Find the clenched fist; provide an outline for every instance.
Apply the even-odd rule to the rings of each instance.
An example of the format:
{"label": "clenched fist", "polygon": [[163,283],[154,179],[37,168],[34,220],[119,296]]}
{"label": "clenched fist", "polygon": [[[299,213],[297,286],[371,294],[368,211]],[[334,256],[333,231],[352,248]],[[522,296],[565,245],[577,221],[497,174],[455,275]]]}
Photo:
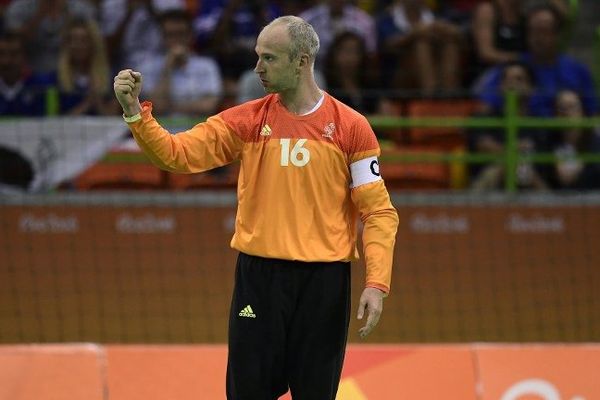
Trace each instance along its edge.
{"label": "clenched fist", "polygon": [[140,72],[137,72],[130,69],[122,70],[114,77],[114,91],[117,99],[123,109],[125,116],[131,116],[141,112],[141,106],[139,101],[139,97],[142,86],[142,76]]}

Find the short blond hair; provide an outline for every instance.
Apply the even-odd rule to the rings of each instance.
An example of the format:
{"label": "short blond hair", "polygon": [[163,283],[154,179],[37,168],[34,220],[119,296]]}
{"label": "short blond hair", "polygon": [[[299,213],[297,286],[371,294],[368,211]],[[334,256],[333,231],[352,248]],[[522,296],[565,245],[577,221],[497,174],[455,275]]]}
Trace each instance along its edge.
{"label": "short blond hair", "polygon": [[320,48],[320,43],[319,38],[313,27],[310,24],[300,17],[288,15],[276,18],[267,25],[267,27],[277,24],[285,24],[287,28],[290,39],[289,58],[292,60],[296,59],[303,53],[307,53],[313,63]]}
{"label": "short blond hair", "polygon": [[59,54],[57,72],[59,87],[69,94],[75,90],[75,76],[70,63],[70,54],[67,46],[66,41],[71,30],[77,28],[84,28],[90,36],[91,40],[92,51],[90,68],[88,72],[90,80],[90,87],[102,95],[108,94],[110,87],[110,69],[106,50],[104,40],[99,27],[96,22],[90,19],[82,19],[76,18],[68,22],[63,33],[63,42]]}

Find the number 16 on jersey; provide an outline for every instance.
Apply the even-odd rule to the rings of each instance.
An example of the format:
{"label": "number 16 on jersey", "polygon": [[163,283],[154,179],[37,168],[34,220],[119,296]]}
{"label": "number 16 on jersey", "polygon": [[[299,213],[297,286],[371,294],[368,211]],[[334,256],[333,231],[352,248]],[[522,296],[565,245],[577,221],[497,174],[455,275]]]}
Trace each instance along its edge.
{"label": "number 16 on jersey", "polygon": [[294,145],[290,153],[290,147],[291,139],[287,138],[282,138],[284,139],[280,139],[281,151],[280,165],[285,167],[289,166],[289,163],[297,167],[302,167],[306,165],[310,160],[310,153],[308,149],[303,147],[307,140],[308,139],[299,139]]}

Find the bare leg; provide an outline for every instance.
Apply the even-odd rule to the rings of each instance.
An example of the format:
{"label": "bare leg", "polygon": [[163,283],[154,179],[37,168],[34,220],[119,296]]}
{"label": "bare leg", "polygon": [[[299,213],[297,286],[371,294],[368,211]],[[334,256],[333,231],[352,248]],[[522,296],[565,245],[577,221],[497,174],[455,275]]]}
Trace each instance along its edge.
{"label": "bare leg", "polygon": [[460,55],[460,48],[458,44],[455,40],[449,40],[441,44],[441,51],[440,74],[441,87],[444,89],[457,89],[460,85],[459,71]]}
{"label": "bare leg", "polygon": [[416,66],[418,74],[420,87],[425,95],[432,94],[436,88],[436,78],[432,45],[430,41],[424,38],[420,38],[415,41],[414,47],[415,49]]}

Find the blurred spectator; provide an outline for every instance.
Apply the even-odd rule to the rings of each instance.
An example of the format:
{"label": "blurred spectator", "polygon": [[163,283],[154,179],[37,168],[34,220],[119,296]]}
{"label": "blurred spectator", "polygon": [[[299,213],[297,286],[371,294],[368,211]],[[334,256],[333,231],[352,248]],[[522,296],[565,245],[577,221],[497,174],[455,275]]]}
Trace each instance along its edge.
{"label": "blurred spectator", "polygon": [[439,0],[437,3],[436,13],[441,17],[465,29],[470,25],[473,14],[476,8],[483,0]]}
{"label": "blurred spectator", "polygon": [[[244,72],[241,76],[237,85],[238,86],[237,95],[235,100],[235,104],[240,104],[247,101],[262,98],[266,93],[264,88],[258,76],[254,70],[251,69]],[[315,80],[319,88],[323,90],[327,90],[327,84],[324,75],[319,70],[315,69],[314,72],[315,76]]]}
{"label": "blurred spectator", "polygon": [[[519,104],[519,114],[523,116],[530,115],[529,103],[528,99],[533,91],[533,78],[531,70],[524,64],[517,62],[512,62],[501,66],[501,89],[504,94],[511,90],[517,93]],[[505,166],[503,162],[484,165],[471,164],[471,188],[476,191],[492,190],[501,188],[504,180]],[[487,129],[470,132],[468,136],[469,142],[469,151],[499,155],[504,154],[505,130],[501,129]],[[542,166],[528,163],[520,163],[517,172],[518,187],[529,189],[545,189],[549,186],[546,182],[547,169]],[[521,154],[528,154],[549,149],[545,132],[538,130],[520,130],[518,141],[518,149]],[[502,112],[497,110],[484,113],[478,116],[503,116]]]}
{"label": "blurred spectator", "polygon": [[196,35],[197,45],[200,50],[214,54],[217,58],[228,92],[236,92],[236,84],[242,73],[254,67],[256,56],[254,49],[257,37],[262,27],[275,18],[281,15],[281,9],[277,6],[277,2],[264,0],[251,0],[247,1],[237,0],[203,0],[198,16],[194,19],[194,30]]}
{"label": "blurred spectator", "polygon": [[10,2],[12,1],[10,0],[0,0],[0,31],[4,31],[4,16],[5,10]]}
{"label": "blurred spectator", "polygon": [[5,116],[39,116],[45,114],[45,90],[52,81],[47,75],[34,74],[29,67],[26,58],[23,42],[21,36],[15,33],[8,32],[0,34],[0,115]]}
{"label": "blurred spectator", "polygon": [[458,27],[447,22],[437,19],[423,0],[395,0],[387,10],[378,18],[377,25],[383,64],[382,72],[383,83],[394,88],[405,89],[420,89],[424,95],[430,95],[439,90],[452,90],[460,87],[460,69],[462,33]]}
{"label": "blurred spectator", "polygon": [[[595,97],[594,86],[591,74],[587,67],[570,57],[562,53],[560,49],[560,37],[562,22],[559,14],[551,6],[541,6],[531,9],[526,20],[526,27],[528,52],[521,54],[519,59],[530,67],[533,71],[536,85],[539,92],[531,100],[532,115],[543,116],[553,116],[554,104],[554,99],[559,90],[568,89],[573,90],[581,95],[585,112],[590,115],[597,113],[597,101]],[[502,97],[497,93],[500,81],[500,67],[496,67],[483,74],[476,86],[475,90],[490,109],[500,109],[502,105]]]}
{"label": "blurred spectator", "polygon": [[570,10],[569,9],[569,0],[524,0],[520,2],[521,4],[523,15],[527,15],[531,10],[540,7],[552,7],[558,14],[561,20],[567,20]]}
{"label": "blurred spectator", "polygon": [[185,5],[184,0],[100,0],[100,17],[103,34],[106,38],[111,62],[115,70],[130,68],[143,62],[143,57],[150,53],[159,53],[162,45],[162,36],[157,18],[159,13],[168,9],[184,9]]}
{"label": "blurred spectator", "polygon": [[113,98],[111,90],[111,74],[103,38],[97,25],[93,20],[74,19],[70,21],[65,31],[64,38],[59,57],[57,73],[61,113],[71,115],[101,115],[116,114],[118,110],[117,105]]}
{"label": "blurred spectator", "polygon": [[371,70],[368,66],[369,60],[367,55],[365,43],[361,36],[351,32],[344,32],[335,37],[333,41],[325,62],[325,75],[329,92],[339,100],[363,114],[372,114],[378,110],[378,96],[374,95],[374,80],[368,75]]}
{"label": "blurred spectator", "polygon": [[473,79],[491,66],[518,60],[520,53],[526,50],[525,30],[519,0],[495,0],[482,3],[476,8],[472,21],[471,33],[473,44],[473,59],[469,66],[469,74]]}
{"label": "blurred spectator", "polygon": [[[553,145],[553,151],[559,159],[553,168],[551,175],[551,183],[556,188],[578,190],[600,188],[600,164],[586,164],[576,159],[577,155],[584,153],[600,153],[600,134],[592,129],[576,128],[569,128],[559,133],[558,141]],[[584,114],[580,97],[574,91],[566,90],[558,93],[556,100],[556,116],[565,117],[576,120],[582,118]]]}
{"label": "blurred spectator", "polygon": [[95,16],[95,11],[93,6],[85,0],[13,0],[7,7],[4,18],[5,28],[21,33],[25,41],[29,59],[34,71],[44,73],[56,71],[59,49],[61,40],[60,36],[69,18],[83,18],[90,19]]}
{"label": "blurred spectator", "polygon": [[163,34],[164,46],[164,53],[156,56],[150,55],[137,68],[144,75],[144,89],[147,96],[153,99],[155,113],[164,115],[169,114],[175,114],[197,116],[213,114],[217,110],[222,92],[222,84],[221,75],[218,65],[212,58],[196,55],[193,50],[192,18],[186,11],[178,10],[170,10],[162,14],[159,18]]}
{"label": "blurred spectator", "polygon": [[361,36],[365,42],[366,48],[369,56],[374,56],[376,51],[377,42],[377,38],[374,19],[367,13],[352,4],[347,0],[324,0],[300,14],[300,17],[312,25],[319,37],[320,41],[320,49],[317,55],[316,66],[322,68],[334,38],[339,34],[346,31],[351,31]]}

